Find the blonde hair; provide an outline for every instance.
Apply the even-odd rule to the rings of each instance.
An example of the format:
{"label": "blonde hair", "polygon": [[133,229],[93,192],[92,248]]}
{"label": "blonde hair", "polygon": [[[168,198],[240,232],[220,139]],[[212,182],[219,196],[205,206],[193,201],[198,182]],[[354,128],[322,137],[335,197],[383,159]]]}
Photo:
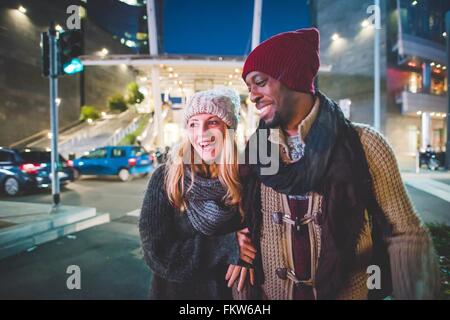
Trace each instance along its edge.
{"label": "blonde hair", "polygon": [[[224,203],[228,205],[239,205],[241,200],[242,189],[239,177],[239,171],[237,157],[237,147],[234,138],[234,134],[225,129],[223,149],[222,149],[218,163],[207,164],[202,161],[195,161],[198,156],[187,136],[185,137],[179,147],[174,150],[168,158],[166,165],[165,186],[169,201],[175,207],[183,212],[186,208],[186,203],[184,197],[186,188],[190,189],[195,182],[195,173],[199,173],[209,178],[218,178],[225,189],[226,193],[223,199]],[[192,186],[184,186],[184,177],[186,173],[185,167],[185,163],[190,166]]]}

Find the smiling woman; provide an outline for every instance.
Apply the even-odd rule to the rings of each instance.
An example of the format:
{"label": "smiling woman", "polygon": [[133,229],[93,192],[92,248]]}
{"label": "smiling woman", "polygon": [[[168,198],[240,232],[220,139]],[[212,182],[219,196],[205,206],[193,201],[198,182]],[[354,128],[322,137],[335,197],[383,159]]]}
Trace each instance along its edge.
{"label": "smiling woman", "polygon": [[[248,270],[237,265],[241,261],[252,264],[256,251],[253,246],[238,243],[236,233],[241,227],[241,213],[239,206],[242,189],[238,173],[237,150],[234,133],[237,125],[237,117],[240,100],[237,94],[228,90],[211,90],[195,93],[187,104],[185,119],[188,133],[181,144],[168,159],[167,163],[156,170],[151,179],[143,203],[139,226],[145,260],[153,272],[150,297],[154,299],[232,299],[231,289],[227,287],[228,273],[233,273],[233,277],[241,276],[242,286]],[[254,275],[250,270],[250,280]]]}
{"label": "smiling woman", "polygon": [[227,126],[219,117],[208,114],[199,114],[190,118],[188,122],[188,134],[189,140],[194,149],[204,162],[211,163],[217,158],[223,148],[223,144],[226,133]]}

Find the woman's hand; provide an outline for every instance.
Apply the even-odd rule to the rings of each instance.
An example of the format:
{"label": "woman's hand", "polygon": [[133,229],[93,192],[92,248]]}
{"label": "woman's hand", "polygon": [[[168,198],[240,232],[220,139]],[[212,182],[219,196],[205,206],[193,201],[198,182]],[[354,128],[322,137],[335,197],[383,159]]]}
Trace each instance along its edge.
{"label": "woman's hand", "polygon": [[[241,291],[243,288],[248,274],[250,278],[250,284],[254,286],[254,269],[235,265],[230,265],[226,274],[225,279],[228,283],[228,287],[232,287],[235,281],[239,278],[238,287],[238,291]],[[250,229],[246,228],[241,230],[236,233],[240,254],[240,259],[248,264],[252,264],[256,256],[257,251],[251,242],[249,235],[249,230]]]}
{"label": "woman's hand", "polygon": [[247,263],[252,264],[254,259],[255,259],[257,251],[251,242],[251,240],[249,236],[249,230],[250,229],[246,228],[241,230],[236,233],[239,246],[240,254],[240,259],[246,262]]}
{"label": "woman's hand", "polygon": [[250,284],[254,286],[254,269],[250,269],[248,268],[235,265],[229,265],[229,267],[224,280],[228,281],[228,287],[232,287],[235,281],[239,278],[238,287],[237,289],[239,292],[243,289],[247,275],[248,273],[250,277]]}

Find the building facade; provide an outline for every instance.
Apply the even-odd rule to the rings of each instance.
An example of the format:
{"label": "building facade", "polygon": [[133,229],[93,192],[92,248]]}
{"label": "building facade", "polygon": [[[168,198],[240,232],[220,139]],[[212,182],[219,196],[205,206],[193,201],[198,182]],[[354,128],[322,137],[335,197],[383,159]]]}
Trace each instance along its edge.
{"label": "building facade", "polygon": [[[20,1],[6,0],[0,2],[0,145],[8,145],[42,131],[50,128],[49,102],[49,80],[41,75],[40,40],[40,33],[47,30],[51,20],[63,27],[68,17],[66,11],[67,7],[77,1],[61,0],[57,1],[43,0],[26,0]],[[130,67],[125,66],[101,67],[103,66],[86,67],[83,76],[81,74],[59,77],[59,95],[61,102],[59,109],[60,128],[65,126],[79,119],[80,113],[80,106],[84,104],[96,106],[100,109],[106,109],[107,97],[117,92],[124,93],[128,83],[134,80],[136,74]],[[120,39],[114,39],[111,34],[96,24],[88,14],[82,19],[85,31],[84,44],[86,54],[94,54],[105,48],[112,53],[129,53],[130,49],[120,43]]]}
{"label": "building facade", "polygon": [[[381,106],[381,130],[392,144],[402,169],[414,169],[416,151],[430,145],[437,151],[444,151],[446,139],[445,129],[447,112],[447,81],[448,77],[445,48],[445,14],[450,8],[448,1],[412,1],[407,0],[391,1],[380,0],[381,24],[380,34]],[[350,120],[370,124],[374,124],[374,29],[371,18],[373,1],[343,1],[317,0],[313,2],[316,23],[321,33],[321,62],[330,65],[329,72],[319,74],[318,81],[320,89],[337,101],[351,101],[350,110]]]}

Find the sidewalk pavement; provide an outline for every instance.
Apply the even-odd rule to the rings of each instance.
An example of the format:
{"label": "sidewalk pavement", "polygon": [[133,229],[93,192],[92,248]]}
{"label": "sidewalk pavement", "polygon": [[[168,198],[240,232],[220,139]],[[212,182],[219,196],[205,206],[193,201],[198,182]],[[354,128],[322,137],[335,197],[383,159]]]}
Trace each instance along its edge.
{"label": "sidewalk pavement", "polygon": [[422,171],[418,173],[408,172],[403,172],[402,177],[405,184],[412,187],[437,197],[445,201],[450,203],[450,172],[446,171]]}
{"label": "sidewalk pavement", "polygon": [[13,255],[26,250],[31,250],[38,245],[97,225],[109,222],[110,220],[109,214],[98,214],[95,208],[71,206],[60,205],[55,208],[49,204],[43,204],[27,203],[8,201],[0,201],[0,259]]}

